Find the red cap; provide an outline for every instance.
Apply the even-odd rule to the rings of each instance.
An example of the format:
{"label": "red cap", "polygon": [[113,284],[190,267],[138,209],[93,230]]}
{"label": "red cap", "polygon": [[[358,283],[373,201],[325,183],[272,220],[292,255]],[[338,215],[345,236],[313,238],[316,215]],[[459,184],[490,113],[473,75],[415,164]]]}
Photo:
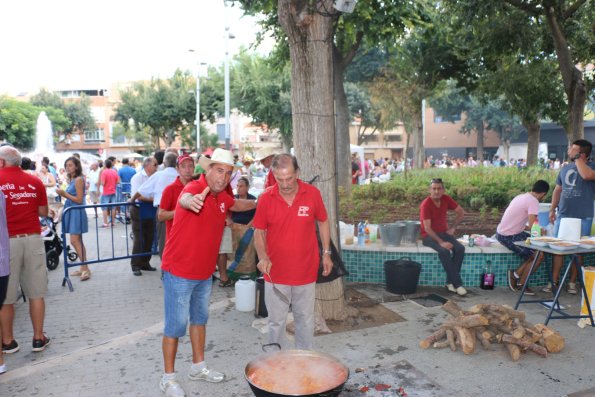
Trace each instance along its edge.
{"label": "red cap", "polygon": [[191,160],[194,164],[194,161],[191,156],[187,155],[182,155],[178,157],[177,161],[177,165],[180,165],[183,161],[187,160]]}

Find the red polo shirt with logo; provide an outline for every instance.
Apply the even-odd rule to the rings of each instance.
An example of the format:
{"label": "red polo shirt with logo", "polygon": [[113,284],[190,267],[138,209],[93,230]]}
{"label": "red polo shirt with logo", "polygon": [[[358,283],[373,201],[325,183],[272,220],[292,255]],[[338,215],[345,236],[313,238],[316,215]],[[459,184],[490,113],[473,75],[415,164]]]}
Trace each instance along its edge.
{"label": "red polo shirt with logo", "polygon": [[[172,228],[168,234],[162,259],[162,270],[167,271],[178,277],[196,280],[205,280],[211,277],[215,270],[227,212],[234,204],[234,199],[228,192],[224,191],[214,195],[211,191],[206,197],[202,208],[198,214],[183,208],[177,202],[176,204]],[[183,189],[181,194],[189,193],[194,194],[202,193],[207,186],[204,173],[199,179],[188,183]]]}
{"label": "red polo shirt with logo", "polygon": [[[167,186],[163,191],[159,206],[162,210],[169,211],[175,210],[180,193],[183,191],[184,187],[178,176],[175,181]],[[173,219],[165,221],[166,229],[166,238],[171,232],[171,228],[173,224]]]}
{"label": "red polo shirt with logo", "polygon": [[6,200],[7,225],[10,236],[33,233],[40,233],[41,229],[38,212],[39,207],[47,206],[48,201],[44,184],[38,177],[28,174],[23,171],[18,167],[6,167],[0,170],[0,190],[4,193]]}
{"label": "red polo shirt with logo", "polygon": [[[327,220],[327,213],[319,190],[315,187],[298,180],[298,191],[291,206],[280,196],[278,184],[268,189],[259,196],[257,208],[253,223],[253,227],[266,231],[266,246],[268,255],[272,263],[270,274],[275,283],[295,286],[308,284],[316,281],[320,259],[316,234],[316,221],[323,222]],[[271,280],[265,275],[267,282]]]}
{"label": "red polo shirt with logo", "polygon": [[455,200],[450,197],[449,195],[443,194],[440,200],[440,207],[437,207],[432,200],[431,197],[427,197],[420,206],[421,236],[426,238],[427,234],[424,227],[424,220],[431,219],[431,227],[434,232],[441,233],[448,231],[447,218],[447,210],[455,210],[458,206]]}

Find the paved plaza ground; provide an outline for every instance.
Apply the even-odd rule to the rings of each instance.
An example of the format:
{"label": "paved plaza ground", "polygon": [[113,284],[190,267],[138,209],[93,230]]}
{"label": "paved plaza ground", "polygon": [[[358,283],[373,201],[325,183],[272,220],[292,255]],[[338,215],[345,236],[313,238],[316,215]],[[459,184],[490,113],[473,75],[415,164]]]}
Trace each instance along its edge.
{"label": "paved plaza ground", "polygon": [[[86,282],[73,279],[74,293],[61,286],[63,268],[50,272],[49,293],[46,300],[47,311],[45,328],[53,343],[42,353],[31,353],[32,332],[26,305],[21,301],[16,305],[15,336],[22,346],[20,352],[4,356],[9,372],[0,376],[0,396],[102,396],[161,396],[158,385],[162,370],[161,341],[163,321],[160,272],[144,272],[142,277],[134,277],[126,260],[92,265],[92,279]],[[356,377],[356,367],[372,371],[376,367],[388,367],[404,361],[412,366],[410,371],[435,386],[439,393],[429,394],[411,384],[402,385],[409,396],[562,396],[595,387],[595,328],[578,329],[575,320],[552,320],[549,324],[567,339],[563,352],[543,358],[531,353],[524,354],[518,362],[511,362],[505,349],[500,346],[489,352],[479,349],[471,356],[448,350],[423,350],[418,347],[420,338],[427,336],[445,320],[447,314],[438,307],[425,307],[387,292],[380,285],[358,284],[352,286],[370,297],[384,302],[384,306],[404,317],[405,321],[369,328],[319,336],[315,340],[316,349],[334,355],[350,368],[352,378]],[[214,368],[225,372],[230,378],[219,385],[191,381],[186,378],[191,356],[189,338],[182,338],[177,360],[177,371],[189,396],[229,397],[253,395],[243,376],[244,366],[260,353],[267,337],[251,325],[255,320],[254,313],[235,311],[233,288],[219,288],[215,283],[213,290],[210,321],[207,330],[207,362]],[[417,292],[434,292],[454,299],[463,309],[480,302],[514,305],[517,295],[502,286],[488,292],[471,286],[468,297],[454,297],[441,289],[419,288]],[[543,322],[547,311],[538,304],[521,305],[531,323]],[[117,250],[122,250],[127,236],[122,224],[114,229]],[[577,312],[580,299],[563,293],[561,302]],[[109,250],[111,230],[100,230],[101,252]],[[89,252],[97,250],[91,234],[86,240]],[[158,266],[158,258],[154,256],[152,264]]]}

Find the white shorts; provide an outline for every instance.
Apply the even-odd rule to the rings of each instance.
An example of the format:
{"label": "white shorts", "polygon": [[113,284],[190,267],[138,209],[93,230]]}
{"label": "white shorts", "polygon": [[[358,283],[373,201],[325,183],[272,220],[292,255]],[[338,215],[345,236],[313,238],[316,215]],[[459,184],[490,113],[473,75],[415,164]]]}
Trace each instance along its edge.
{"label": "white shorts", "polygon": [[231,227],[226,226],[224,229],[220,247],[219,254],[229,254],[233,253],[232,240],[232,236]]}

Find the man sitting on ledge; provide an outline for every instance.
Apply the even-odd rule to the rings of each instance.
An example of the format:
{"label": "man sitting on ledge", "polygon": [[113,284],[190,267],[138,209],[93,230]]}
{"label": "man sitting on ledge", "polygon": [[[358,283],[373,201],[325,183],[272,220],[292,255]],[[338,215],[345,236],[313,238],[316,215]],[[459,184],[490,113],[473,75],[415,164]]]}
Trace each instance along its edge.
{"label": "man sitting on ledge", "polygon": [[[467,291],[462,285],[462,281],[460,273],[465,252],[465,247],[457,241],[454,235],[456,228],[462,220],[464,215],[464,210],[448,195],[444,193],[445,189],[442,179],[436,178],[431,180],[430,191],[430,195],[420,204],[420,215],[422,243],[438,252],[440,260],[445,270],[447,278],[446,288],[451,292],[456,293],[462,296],[466,295]],[[447,215],[447,210],[454,210],[456,215],[452,227],[448,228]]]}

